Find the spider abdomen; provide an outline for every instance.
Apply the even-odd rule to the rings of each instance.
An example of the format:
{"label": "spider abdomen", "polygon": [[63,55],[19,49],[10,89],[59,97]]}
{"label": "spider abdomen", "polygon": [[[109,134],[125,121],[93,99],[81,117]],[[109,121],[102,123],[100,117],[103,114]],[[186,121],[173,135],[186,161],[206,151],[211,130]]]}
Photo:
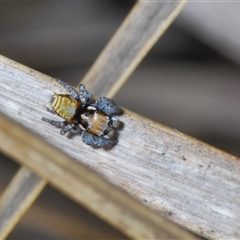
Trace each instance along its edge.
{"label": "spider abdomen", "polygon": [[54,94],[52,97],[52,107],[55,112],[61,117],[65,119],[67,121],[71,121],[74,119],[77,112],[80,106],[80,102],[71,98],[69,95]]}

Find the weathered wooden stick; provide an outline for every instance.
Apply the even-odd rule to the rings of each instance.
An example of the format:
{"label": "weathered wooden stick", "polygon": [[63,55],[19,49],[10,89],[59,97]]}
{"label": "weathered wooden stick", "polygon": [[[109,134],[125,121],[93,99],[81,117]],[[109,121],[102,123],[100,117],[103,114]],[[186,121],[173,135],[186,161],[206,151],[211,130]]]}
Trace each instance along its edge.
{"label": "weathered wooden stick", "polygon": [[[9,233],[25,212],[46,185],[46,180],[42,179],[24,167],[21,167],[21,170],[17,173],[4,193],[0,199],[0,239],[4,239]],[[9,151],[14,151],[13,149],[11,150]],[[5,139],[2,140],[5,141]]]}
{"label": "weathered wooden stick", "polygon": [[0,111],[4,113],[40,136],[78,161],[97,171],[111,182],[122,188],[130,194],[152,208],[191,230],[208,238],[215,239],[240,239],[238,215],[240,211],[239,191],[240,187],[240,163],[239,159],[189,137],[126,110],[120,121],[124,122],[124,127],[120,134],[118,144],[112,149],[108,151],[101,149],[93,149],[82,142],[80,135],[72,138],[68,138],[59,134],[59,129],[41,121],[42,116],[55,119],[60,119],[45,110],[48,100],[53,93],[66,93],[53,79],[5,58],[0,58]]}
{"label": "weathered wooden stick", "polygon": [[82,83],[95,95],[98,96],[104,96],[113,97],[151,48],[180,12],[187,1],[183,0],[178,1],[138,1],[133,8],[117,32],[98,58],[93,66],[84,78]]}

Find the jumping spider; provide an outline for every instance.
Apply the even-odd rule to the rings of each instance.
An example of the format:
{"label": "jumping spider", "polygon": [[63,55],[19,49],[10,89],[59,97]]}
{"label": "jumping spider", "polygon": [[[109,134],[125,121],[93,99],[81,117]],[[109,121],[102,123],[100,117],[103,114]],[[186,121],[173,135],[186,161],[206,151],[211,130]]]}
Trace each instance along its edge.
{"label": "jumping spider", "polygon": [[52,109],[46,109],[54,114],[56,114],[66,120],[64,121],[56,121],[45,118],[42,118],[42,120],[51,124],[57,127],[62,128],[59,134],[63,135],[68,132],[76,132],[77,126],[79,126],[83,130],[83,134],[82,138],[83,142],[89,145],[96,146],[101,146],[114,145],[118,141],[114,138],[116,130],[120,123],[119,119],[113,115],[118,115],[122,113],[122,109],[115,104],[114,101],[109,99],[105,97],[100,97],[95,100],[92,95],[86,89],[84,85],[79,85],[79,92],[78,92],[67,84],[61,80],[55,80],[59,83],[67,90],[69,94],[54,94],[49,102],[52,104]]}

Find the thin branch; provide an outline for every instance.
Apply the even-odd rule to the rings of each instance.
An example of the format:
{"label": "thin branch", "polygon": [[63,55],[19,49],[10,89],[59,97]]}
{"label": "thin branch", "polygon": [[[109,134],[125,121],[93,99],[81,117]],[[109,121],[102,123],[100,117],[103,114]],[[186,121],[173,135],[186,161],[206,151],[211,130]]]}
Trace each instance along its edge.
{"label": "thin branch", "polygon": [[46,180],[42,179],[23,166],[20,171],[16,174],[14,178],[0,199],[0,239],[4,239],[6,237],[28,208],[34,201],[39,194],[46,185]]}
{"label": "thin branch", "polygon": [[183,0],[179,1],[138,1],[123,23],[92,67],[84,78],[82,83],[96,96],[104,96],[113,97],[151,48],[180,12],[187,1]]}

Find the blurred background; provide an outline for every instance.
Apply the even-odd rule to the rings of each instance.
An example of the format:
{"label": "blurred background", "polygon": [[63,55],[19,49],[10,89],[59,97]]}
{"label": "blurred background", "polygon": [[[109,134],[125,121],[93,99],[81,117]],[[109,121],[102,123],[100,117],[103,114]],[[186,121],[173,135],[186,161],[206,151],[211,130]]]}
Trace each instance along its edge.
{"label": "blurred background", "polygon": [[[238,156],[240,156],[240,128],[239,124],[240,112],[239,104],[240,100],[240,14],[240,2],[192,1],[187,4],[184,10],[153,48],[129,79],[115,98],[117,104],[198,139]],[[135,1],[131,0],[123,1],[52,1],[0,2],[0,54],[53,77],[62,79],[75,86],[81,80],[102,50],[134,5]],[[44,191],[11,234],[9,239],[85,239],[106,239],[127,238],[116,230],[67,198],[56,190],[49,186]],[[1,155],[0,160],[0,193],[2,192],[18,168],[17,164]],[[89,222],[92,227],[90,233],[86,227]]]}

